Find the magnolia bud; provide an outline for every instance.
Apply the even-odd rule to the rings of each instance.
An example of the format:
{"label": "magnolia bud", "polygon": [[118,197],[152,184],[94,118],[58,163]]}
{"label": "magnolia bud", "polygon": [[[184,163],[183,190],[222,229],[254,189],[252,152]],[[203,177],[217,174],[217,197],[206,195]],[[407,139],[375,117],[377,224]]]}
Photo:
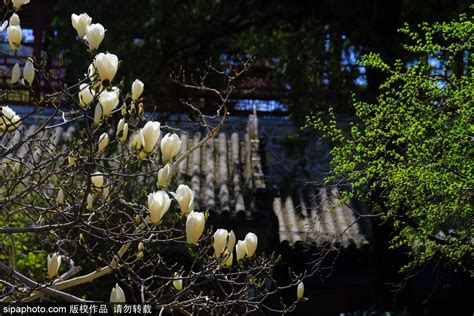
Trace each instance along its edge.
{"label": "magnolia bud", "polygon": [[80,233],[79,238],[79,245],[81,246],[85,246],[85,241],[84,237],[82,233]]}
{"label": "magnolia bud", "polygon": [[123,104],[121,110],[121,114],[124,118],[125,117],[127,113],[127,109],[125,104]]}
{"label": "magnolia bud", "polygon": [[17,161],[18,162],[14,162],[11,166],[12,173],[16,175],[20,172],[20,167],[21,167],[19,162]]}
{"label": "magnolia bud", "polygon": [[130,144],[131,148],[138,149],[139,149],[142,147],[142,143],[141,132],[135,132],[132,136],[130,142]]}
{"label": "magnolia bud", "polygon": [[101,189],[103,186],[104,182],[104,178],[101,172],[96,172],[92,174],[91,179],[92,185],[93,183],[94,188],[99,189]]}
{"label": "magnolia bud", "polygon": [[80,90],[78,95],[79,97],[79,102],[81,107],[85,108],[94,100],[95,94],[93,90],[91,88],[89,84],[86,84],[84,83],[80,85]]}
{"label": "magnolia bud", "polygon": [[120,90],[117,89],[109,91],[104,91],[100,94],[99,99],[100,104],[102,107],[102,113],[103,117],[107,117],[110,116],[112,111],[116,108],[119,103],[119,91]]}
{"label": "magnolia bud", "polygon": [[110,197],[109,187],[105,187],[102,191],[102,196],[105,202],[108,202]]}
{"label": "magnolia bud", "polygon": [[9,25],[20,25],[20,21],[19,16],[15,13],[14,12],[10,18],[9,23]]}
{"label": "magnolia bud", "polygon": [[181,141],[177,134],[173,134],[167,133],[161,140],[161,145],[162,161],[166,162],[170,160],[179,153],[181,145]]}
{"label": "magnolia bud", "polygon": [[252,257],[255,253],[257,246],[258,240],[257,236],[253,233],[249,232],[246,236],[245,238],[246,248],[246,254],[248,257]]}
{"label": "magnolia bud", "polygon": [[194,192],[186,185],[180,184],[177,189],[175,193],[171,192],[172,195],[177,201],[180,206],[181,212],[185,215],[189,214],[190,212],[194,210]]}
{"label": "magnolia bud", "polygon": [[217,229],[213,236],[214,238],[213,244],[214,252],[214,257],[219,258],[223,253],[226,248],[227,240],[229,234],[227,230],[223,229]]}
{"label": "magnolia bud", "polygon": [[110,82],[114,79],[118,69],[118,57],[114,54],[109,53],[103,54],[105,53],[100,53],[94,57],[94,65],[97,71],[99,76],[102,81],[107,80]]}
{"label": "magnolia bud", "polygon": [[79,15],[73,14],[71,15],[71,19],[72,25],[77,32],[78,36],[82,39],[86,34],[88,25],[89,27],[93,18],[89,17],[87,13],[83,13]]}
{"label": "magnolia bud", "polygon": [[35,72],[33,64],[29,58],[25,65],[23,71],[23,76],[24,78],[29,84],[31,86],[35,77]]}
{"label": "magnolia bud", "polygon": [[58,192],[56,199],[57,204],[60,205],[64,205],[65,199],[64,193],[62,187]]}
{"label": "magnolia bud", "polygon": [[144,108],[143,103],[140,103],[138,107],[138,115],[142,117],[144,114]]}
{"label": "magnolia bud", "polygon": [[11,78],[11,84],[14,84],[18,82],[20,78],[21,74],[21,72],[20,67],[18,63],[16,63],[13,68]]}
{"label": "magnolia bud", "polygon": [[107,133],[104,133],[99,137],[98,150],[100,152],[104,151],[107,146],[108,146],[109,142],[109,137]]}
{"label": "magnolia bud", "polygon": [[102,118],[102,106],[98,103],[95,108],[94,115],[94,124],[99,125]]}
{"label": "magnolia bud", "polygon": [[128,134],[128,123],[125,123],[125,119],[123,117],[119,122],[117,126],[116,137],[117,139],[118,137],[118,141],[122,143],[126,141]]}
{"label": "magnolia bud", "polygon": [[158,122],[148,121],[145,125],[141,130],[140,133],[141,137],[141,141],[143,148],[146,153],[150,153],[152,152],[154,147],[160,136],[161,131],[160,130],[160,123]]}
{"label": "magnolia bud", "polygon": [[95,59],[89,66],[86,74],[84,75],[91,81],[92,89],[96,91],[96,92],[100,92],[103,88],[101,85],[100,77],[99,76],[96,70],[96,68],[94,64]]}
{"label": "magnolia bud", "polygon": [[200,212],[196,212],[192,211],[188,216],[186,222],[186,235],[188,244],[197,244],[204,230],[205,224],[205,218],[204,213]]}
{"label": "magnolia bud", "polygon": [[233,260],[233,254],[231,251],[230,253],[226,250],[224,253],[224,258],[225,258],[224,262],[221,263],[221,266],[229,268],[232,266]]}
{"label": "magnolia bud", "polygon": [[144,255],[143,251],[138,251],[137,254],[137,258],[139,259],[143,259]]}
{"label": "magnolia bud", "polygon": [[12,0],[13,7],[15,11],[17,11],[25,4],[27,4],[31,1],[29,0]]}
{"label": "magnolia bud", "polygon": [[9,25],[7,29],[7,36],[10,47],[13,51],[17,51],[21,43],[22,39],[22,31],[20,26],[18,25]]}
{"label": "magnolia bud", "polygon": [[143,82],[138,79],[136,79],[132,84],[132,100],[135,102],[139,99],[142,94],[144,90],[144,86]]}
{"label": "magnolia bud", "polygon": [[173,285],[176,290],[181,291],[183,287],[183,281],[177,273],[175,273],[174,276],[175,280],[173,281]]}
{"label": "magnolia bud", "polygon": [[302,281],[298,284],[297,289],[297,299],[299,300],[303,298],[304,294],[304,283]]}
{"label": "magnolia bud", "polygon": [[171,204],[171,200],[168,194],[164,191],[158,191],[148,195],[148,205],[150,213],[150,219],[153,224],[158,224],[161,220],[164,215],[168,210]]}
{"label": "magnolia bud", "polygon": [[86,31],[85,38],[87,41],[90,50],[97,50],[99,46],[103,40],[105,35],[105,30],[103,26],[99,23],[95,23],[97,24],[91,24],[87,26]]}
{"label": "magnolia bud", "polygon": [[245,241],[239,240],[236,245],[236,249],[237,261],[238,261],[242,260],[245,256],[247,251],[246,249],[246,245]]}
{"label": "magnolia bud", "polygon": [[158,176],[157,185],[160,187],[166,187],[168,183],[171,171],[171,166],[170,164],[166,164],[165,166],[158,171]]}
{"label": "magnolia bud", "polygon": [[231,253],[232,253],[236,242],[236,238],[235,234],[232,229],[229,233],[229,235],[227,245],[227,251]]}
{"label": "magnolia bud", "polygon": [[138,159],[141,160],[145,159],[147,155],[147,153],[143,151],[140,151],[138,155]]}
{"label": "magnolia bud", "polygon": [[58,272],[61,262],[61,256],[54,252],[52,256],[48,255],[47,260],[48,275],[50,279],[52,279],[57,276]]}
{"label": "magnolia bud", "polygon": [[115,287],[111,289],[110,302],[113,303],[125,303],[126,301],[125,295],[123,289],[116,283]]}
{"label": "magnolia bud", "polygon": [[0,27],[0,32],[3,32],[8,25],[8,21],[6,20],[4,21],[3,22]]}
{"label": "magnolia bud", "polygon": [[138,247],[138,251],[143,251],[144,247],[144,246],[143,242],[139,242]]}
{"label": "magnolia bud", "polygon": [[71,166],[75,165],[76,163],[76,158],[73,153],[69,153],[68,158],[67,156],[68,161],[68,165]]}
{"label": "magnolia bud", "polygon": [[130,104],[130,108],[129,113],[131,114],[136,112],[135,104],[133,102]]}
{"label": "magnolia bud", "polygon": [[90,193],[89,193],[86,199],[86,207],[88,210],[92,210],[93,208],[94,196]]}

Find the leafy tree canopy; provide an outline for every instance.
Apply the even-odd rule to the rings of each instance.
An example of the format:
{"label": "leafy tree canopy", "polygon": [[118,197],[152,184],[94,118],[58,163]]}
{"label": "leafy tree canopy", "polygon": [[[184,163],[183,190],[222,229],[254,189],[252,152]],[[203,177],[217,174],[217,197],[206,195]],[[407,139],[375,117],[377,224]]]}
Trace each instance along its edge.
{"label": "leafy tree canopy", "polygon": [[388,77],[381,86],[381,91],[375,102],[354,101],[357,120],[347,133],[337,128],[334,113],[330,113],[329,123],[320,116],[309,116],[309,125],[324,132],[325,136],[334,142],[331,167],[332,175],[327,181],[340,181],[349,188],[349,195],[367,201],[374,213],[382,214],[382,218],[392,223],[395,231],[392,241],[392,247],[407,246],[412,259],[405,269],[422,265],[433,259],[441,261],[458,269],[474,274],[474,269],[472,265],[474,224],[473,220],[474,154],[473,137],[474,71],[472,67],[473,56],[474,30],[472,15],[462,15],[457,19],[450,22],[420,24],[418,31],[406,26],[400,30],[411,40],[403,46],[407,52],[416,56],[416,60],[407,67],[399,60],[392,65],[386,64],[378,54],[372,53],[364,56],[362,64],[385,72]]}

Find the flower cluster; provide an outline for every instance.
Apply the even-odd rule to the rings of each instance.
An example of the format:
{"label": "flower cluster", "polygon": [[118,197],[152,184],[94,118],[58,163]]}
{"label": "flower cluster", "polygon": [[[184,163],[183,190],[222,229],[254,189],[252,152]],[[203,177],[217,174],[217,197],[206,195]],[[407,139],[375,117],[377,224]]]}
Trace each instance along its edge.
{"label": "flower cluster", "polygon": [[[133,131],[134,127],[130,126],[126,119],[127,114],[134,113],[137,105],[141,109],[145,84],[137,78],[132,84],[130,92],[130,101],[127,105],[127,97],[123,98],[121,89],[113,84],[118,71],[119,61],[117,56],[108,52],[99,52],[99,47],[105,37],[105,28],[99,23],[92,24],[92,18],[86,13],[81,14],[72,14],[71,18],[72,24],[79,38],[87,44],[89,52],[93,54],[93,60],[87,71],[85,80],[79,85],[78,98],[78,104],[83,111],[93,110],[93,123],[99,127],[108,119],[114,117],[115,113],[119,113],[123,116],[118,122],[115,133],[115,138],[118,143],[128,147],[136,152],[139,160],[147,158],[160,157],[162,167],[158,170],[156,183],[159,190],[149,193],[147,199],[148,209],[148,215],[145,222],[154,225],[160,225],[170,208],[174,199],[185,221],[185,240],[190,245],[198,244],[205,229],[207,214],[195,210],[195,192],[188,186],[184,184],[179,184],[175,192],[166,191],[172,180],[176,162],[173,159],[180,153],[182,142],[179,136],[174,133],[162,134],[160,121],[148,121],[140,128]],[[218,259],[223,267],[232,267],[235,250],[237,262],[242,261],[245,257],[250,258],[254,256],[257,248],[257,236],[253,233],[248,233],[244,240],[239,240],[236,246],[236,237],[233,231],[219,229],[215,232],[213,240],[214,257]],[[91,191],[86,198],[86,207],[90,210],[94,209],[94,198],[95,194],[109,195],[108,189],[107,176],[101,172],[97,171],[90,176]],[[98,153],[106,156],[106,150],[113,140],[110,133],[106,131],[99,135],[96,148]],[[114,303],[125,303],[125,295],[122,288],[117,283],[111,292],[110,301]],[[175,272],[172,284],[177,291],[183,289],[183,281],[180,275]],[[56,200],[58,206],[65,205],[65,197],[64,190],[59,189]],[[57,269],[60,264],[54,265],[55,259],[48,260],[48,270]],[[144,244],[139,242],[137,257],[143,258]],[[76,165],[76,158],[70,154],[67,164]],[[131,129],[132,135],[127,145],[127,139]]]}
{"label": "flower cluster", "polygon": [[[258,237],[250,231],[240,241],[240,231],[209,228],[208,212],[198,208],[198,192],[182,182],[184,178],[178,171],[194,151],[209,142],[227,118],[226,98],[216,89],[222,105],[218,111],[219,124],[208,125],[208,135],[189,149],[182,141],[187,137],[151,118],[144,110],[145,84],[137,78],[127,87],[120,75],[120,61],[117,55],[99,50],[107,30],[85,13],[71,15],[71,23],[90,58],[84,76],[71,86],[62,85],[60,90],[53,86],[55,80],[47,65],[32,58],[18,59],[11,72],[11,88],[29,89],[35,115],[43,115],[53,109],[49,123],[33,126],[11,133],[21,125],[22,119],[11,107],[0,106],[0,133],[20,139],[21,155],[14,147],[7,148],[4,161],[9,167],[1,171],[9,176],[8,180],[1,179],[9,196],[1,202],[6,212],[19,220],[10,228],[21,233],[41,231],[45,235],[42,243],[33,246],[37,252],[46,245],[48,251],[39,260],[44,269],[35,288],[23,282],[24,287],[15,285],[22,283],[20,278],[10,281],[11,276],[22,274],[21,268],[12,268],[16,273],[7,273],[6,287],[12,285],[12,290],[0,295],[0,300],[16,299],[31,301],[46,295],[52,298],[83,301],[66,289],[83,284],[90,284],[106,275],[114,274],[117,279],[109,295],[102,297],[115,304],[137,299],[138,290],[142,301],[160,304],[171,298],[164,309],[172,313],[177,306],[193,313],[198,309],[211,313],[219,313],[234,305],[239,310],[256,311],[269,293],[265,288],[276,283],[271,276],[277,257],[257,257]],[[10,48],[15,54],[21,44],[20,9],[29,0],[5,0],[10,17],[0,28],[7,31]],[[246,289],[256,289],[256,299],[248,299]],[[61,138],[69,132],[69,125],[74,131],[73,136],[63,142]],[[224,73],[230,86],[237,76]],[[303,299],[301,285],[298,289],[298,298]],[[63,133],[59,138],[50,136],[54,133]],[[55,91],[50,95],[49,84]],[[221,301],[222,294],[228,297]]]}

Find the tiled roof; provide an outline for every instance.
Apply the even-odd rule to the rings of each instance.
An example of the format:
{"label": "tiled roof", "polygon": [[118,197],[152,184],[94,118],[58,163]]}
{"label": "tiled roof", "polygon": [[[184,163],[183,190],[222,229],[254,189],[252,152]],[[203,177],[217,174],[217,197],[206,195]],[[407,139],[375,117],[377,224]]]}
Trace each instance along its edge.
{"label": "tiled roof", "polygon": [[[237,216],[252,220],[254,213],[260,211],[262,203],[272,204],[266,208],[273,211],[278,221],[278,231],[280,242],[288,242],[291,246],[300,241],[313,243],[318,246],[334,242],[346,247],[352,245],[359,247],[368,243],[370,233],[366,218],[359,218],[358,211],[353,208],[353,202],[339,203],[340,195],[337,187],[307,186],[294,186],[300,189],[279,193],[267,202],[262,198],[260,202],[258,192],[265,191],[272,191],[265,179],[262,152],[259,131],[257,115],[249,115],[246,129],[221,132],[202,147],[197,149],[179,165],[178,182],[187,182],[197,195],[196,207],[217,214],[228,214],[232,217]],[[185,132],[180,135],[183,142],[181,150],[182,153],[200,141],[206,135],[199,132]],[[66,129],[58,128],[47,131],[54,137],[55,146],[61,143],[61,139],[70,139],[75,128],[71,127]],[[8,147],[20,140],[20,133],[16,131],[7,138],[3,138],[1,143]],[[25,137],[34,132],[36,126],[29,126],[21,136]],[[17,153],[18,157],[24,156],[24,148],[19,148]]]}
{"label": "tiled roof", "polygon": [[[259,151],[259,141],[255,115],[250,115],[246,130],[244,135],[234,132],[230,134],[222,132],[202,147],[195,150],[179,167],[179,176],[190,179],[191,187],[199,198],[197,202],[199,207],[219,214],[226,212],[235,215],[240,212],[244,212],[247,217],[251,217],[252,193],[256,188],[265,187]],[[182,143],[181,154],[196,144],[205,136],[198,132],[191,134],[183,133],[181,137]]]}
{"label": "tiled roof", "polygon": [[[222,132],[211,141],[201,148],[196,150],[180,167],[181,176],[187,175],[193,189],[199,197],[199,207],[219,214],[229,212],[231,216],[243,211],[250,220],[254,212],[258,211],[254,199],[260,199],[255,189],[269,189],[265,179],[262,164],[262,150],[259,135],[258,119],[256,115],[250,115],[246,131],[244,137],[235,131],[229,134]],[[353,245],[358,248],[368,243],[369,232],[366,218],[360,218],[351,201],[339,204],[340,194],[336,187],[307,186],[289,194],[282,193],[273,198],[273,203],[270,207],[278,219],[279,235],[280,242],[287,242],[292,245],[299,241],[313,243],[320,247],[331,242],[347,247]],[[200,132],[189,135],[183,134],[183,152],[200,141],[203,136]]]}
{"label": "tiled roof", "polygon": [[369,233],[367,219],[359,216],[358,211],[355,210],[350,200],[346,202],[342,203],[340,193],[337,187],[328,188],[311,186],[311,187],[299,190],[294,195],[280,196],[273,199],[273,209],[278,219],[280,243],[286,241],[291,245],[299,241],[314,243],[318,246],[322,247],[326,244],[334,243],[347,247],[352,244],[358,248],[368,243],[368,237]]}

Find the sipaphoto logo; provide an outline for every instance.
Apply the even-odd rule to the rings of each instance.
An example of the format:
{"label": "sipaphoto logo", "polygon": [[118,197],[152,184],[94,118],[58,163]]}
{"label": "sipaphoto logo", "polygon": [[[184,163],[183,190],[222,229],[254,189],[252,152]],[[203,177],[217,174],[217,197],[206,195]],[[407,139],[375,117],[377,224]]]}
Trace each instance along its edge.
{"label": "sipaphoto logo", "polygon": [[68,309],[64,306],[52,306],[30,305],[23,305],[19,306],[15,305],[7,305],[2,307],[3,314],[11,315],[15,315],[17,314],[21,315],[26,314],[26,315],[31,314],[39,314],[41,315],[55,313],[66,313]]}
{"label": "sipaphoto logo", "polygon": [[4,313],[11,314],[18,314],[37,313],[46,313],[46,307],[44,306],[32,306],[26,305],[28,306],[4,306],[3,309]]}

